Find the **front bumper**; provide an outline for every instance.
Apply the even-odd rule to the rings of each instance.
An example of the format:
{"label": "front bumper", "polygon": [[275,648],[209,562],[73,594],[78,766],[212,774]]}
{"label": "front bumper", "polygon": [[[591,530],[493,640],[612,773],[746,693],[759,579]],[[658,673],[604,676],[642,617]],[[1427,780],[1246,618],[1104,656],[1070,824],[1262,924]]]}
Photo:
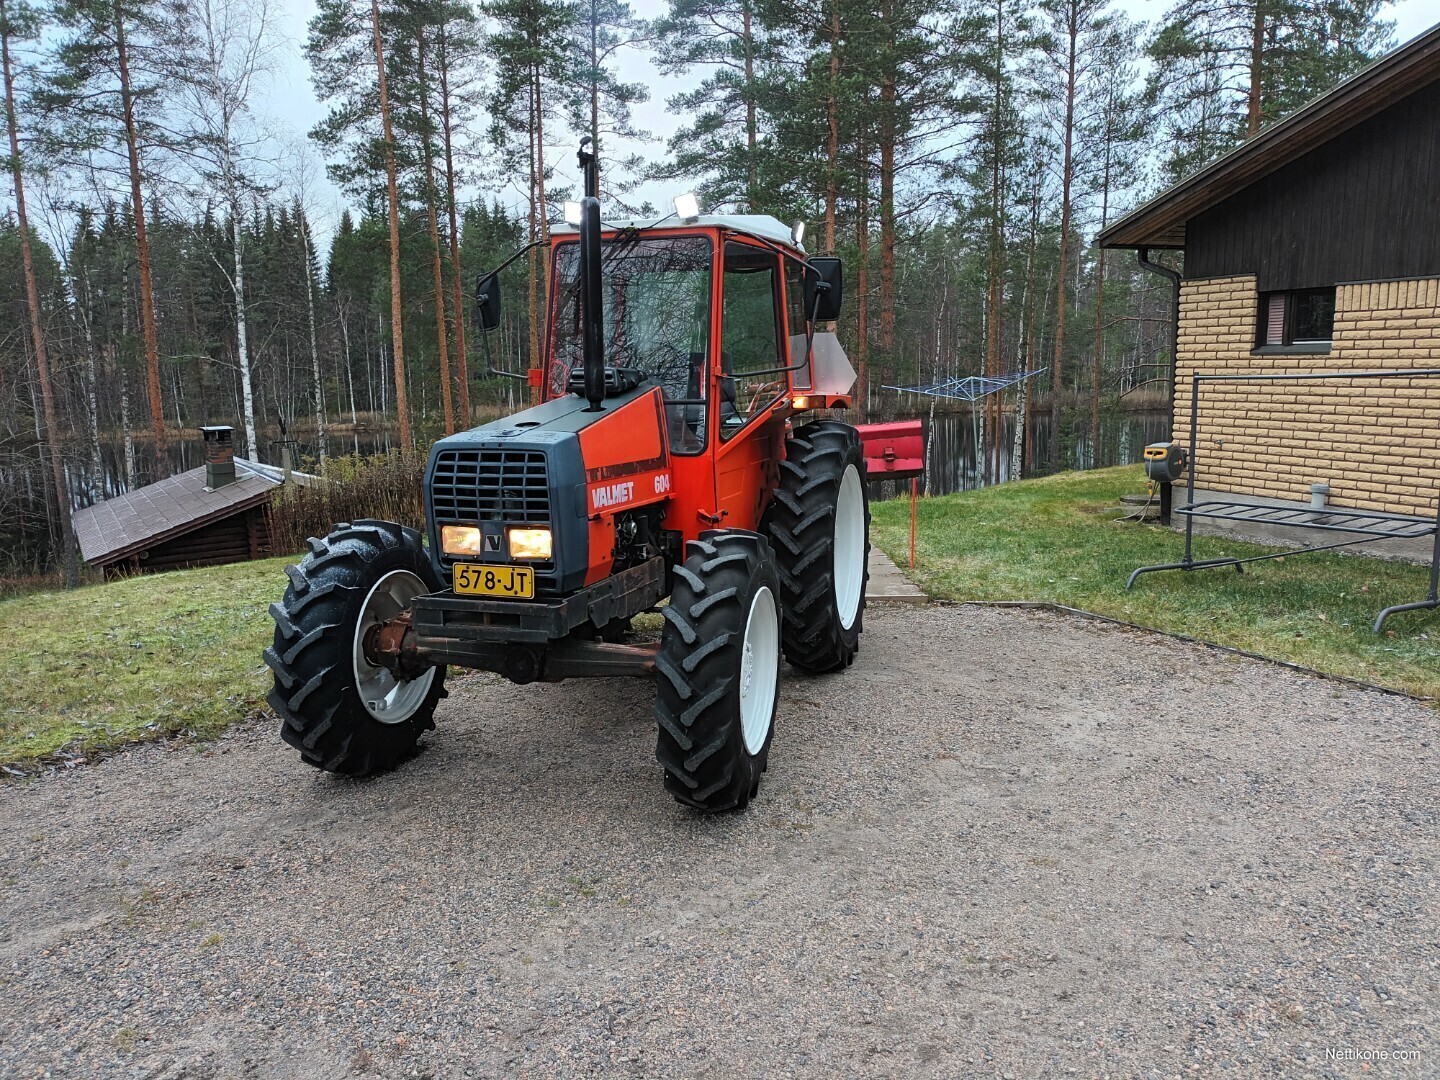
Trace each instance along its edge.
{"label": "front bumper", "polygon": [[446,656],[447,662],[465,664],[464,659],[451,659],[473,645],[544,644],[561,639],[588,623],[600,628],[615,619],[627,618],[656,605],[665,593],[665,559],[657,557],[564,597],[519,601],[456,596],[451,589],[415,598],[412,609],[417,645],[422,653]]}

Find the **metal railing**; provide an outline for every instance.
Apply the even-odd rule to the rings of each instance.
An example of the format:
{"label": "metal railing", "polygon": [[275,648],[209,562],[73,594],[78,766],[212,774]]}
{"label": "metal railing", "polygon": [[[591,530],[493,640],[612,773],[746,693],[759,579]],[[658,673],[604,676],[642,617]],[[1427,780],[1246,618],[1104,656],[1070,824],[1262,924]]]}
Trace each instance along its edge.
{"label": "metal railing", "polygon": [[[1184,553],[1180,562],[1139,567],[1131,573],[1126,585],[1127,592],[1142,574],[1174,570],[1190,571],[1232,566],[1242,574],[1244,564],[1293,555],[1358,545],[1384,539],[1410,539],[1433,535],[1428,596],[1425,600],[1387,607],[1380,612],[1372,626],[1377,635],[1390,615],[1406,611],[1440,608],[1440,498],[1433,518],[1386,512],[1341,510],[1322,508],[1267,508],[1260,504],[1211,499],[1197,504],[1195,480],[1201,386],[1202,382],[1247,383],[1294,382],[1349,379],[1440,378],[1440,368],[1410,368],[1387,370],[1266,373],[1204,374],[1193,370],[1191,377],[1189,455],[1186,467],[1186,503],[1174,511],[1186,517]],[[1359,534],[1360,538],[1244,558],[1227,557],[1199,560],[1193,558],[1194,521],[1200,517],[1285,527],[1312,528]]]}

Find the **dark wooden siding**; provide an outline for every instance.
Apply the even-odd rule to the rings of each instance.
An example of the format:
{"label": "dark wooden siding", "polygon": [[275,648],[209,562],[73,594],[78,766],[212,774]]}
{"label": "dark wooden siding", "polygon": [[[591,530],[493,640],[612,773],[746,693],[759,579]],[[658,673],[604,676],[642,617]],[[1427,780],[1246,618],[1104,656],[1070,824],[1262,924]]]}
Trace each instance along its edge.
{"label": "dark wooden siding", "polygon": [[217,565],[265,557],[271,553],[265,508],[260,506],[229,516],[156,546],[139,556],[127,558],[106,567],[107,575],[155,572],[190,567]]}
{"label": "dark wooden siding", "polygon": [[1347,281],[1379,280],[1440,275],[1440,84],[1435,82],[1187,222],[1185,277],[1196,278],[1257,273],[1261,290],[1321,287]]}

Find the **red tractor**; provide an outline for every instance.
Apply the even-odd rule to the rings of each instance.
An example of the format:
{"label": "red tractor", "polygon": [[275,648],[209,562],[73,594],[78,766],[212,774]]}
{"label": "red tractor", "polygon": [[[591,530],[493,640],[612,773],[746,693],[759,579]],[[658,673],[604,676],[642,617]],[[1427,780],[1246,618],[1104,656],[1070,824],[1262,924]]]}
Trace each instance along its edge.
{"label": "red tractor", "polygon": [[[439,441],[430,452],[425,481],[426,534],[375,519],[337,525],[289,574],[290,584],[272,612],[277,632],[264,658],[275,674],[270,701],[283,720],[282,735],[312,766],[353,776],[388,769],[412,755],[442,696],[447,664],[494,671],[517,683],[594,676],[654,676],[658,747],[666,787],[681,802],[707,812],[745,807],[755,795],[770,752],[782,656],[803,673],[846,669],[857,653],[865,599],[869,516],[861,442],[855,428],[827,418],[796,424],[805,411],[849,406],[855,375],[835,337],[816,326],[837,317],[843,284],[839,259],[806,257],[799,236],[771,217],[686,214],[641,227],[602,225],[591,157],[581,149],[588,196],[579,204],[578,226],[555,230],[549,241],[551,288],[543,368],[519,375],[537,390],[539,405]],[[487,332],[499,324],[498,270],[477,284],[477,322]],[[657,609],[664,618],[659,643],[627,641],[633,616]]]}

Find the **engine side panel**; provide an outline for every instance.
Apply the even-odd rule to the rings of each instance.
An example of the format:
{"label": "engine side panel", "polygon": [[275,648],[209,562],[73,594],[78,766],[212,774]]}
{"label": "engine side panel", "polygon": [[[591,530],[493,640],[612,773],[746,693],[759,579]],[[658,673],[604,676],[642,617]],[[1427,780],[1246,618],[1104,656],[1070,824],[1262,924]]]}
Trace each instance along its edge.
{"label": "engine side panel", "polygon": [[578,433],[585,470],[585,509],[589,524],[589,562],[584,583],[593,584],[611,573],[615,543],[615,519],[618,514],[669,499],[672,483],[669,446],[662,392],[652,386],[638,397],[615,408],[607,407],[602,418]]}

